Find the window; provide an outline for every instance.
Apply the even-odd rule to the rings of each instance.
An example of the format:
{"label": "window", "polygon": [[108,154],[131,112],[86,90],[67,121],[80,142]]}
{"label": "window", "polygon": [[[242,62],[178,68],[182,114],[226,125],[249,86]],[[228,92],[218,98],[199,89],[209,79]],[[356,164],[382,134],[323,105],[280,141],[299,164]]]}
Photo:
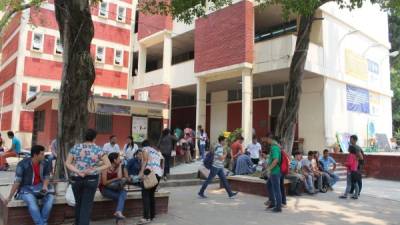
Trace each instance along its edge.
{"label": "window", "polygon": [[242,90],[240,89],[236,90],[229,90],[228,93],[228,101],[235,101],[242,100]]}
{"label": "window", "polygon": [[368,60],[368,71],[375,74],[379,74],[379,65],[375,62],[371,60],[368,59],[367,62]]}
{"label": "window", "polygon": [[36,86],[31,86],[29,87],[28,96],[27,95],[28,99],[32,97],[37,93],[38,87]]}
{"label": "window", "polygon": [[107,18],[108,16],[108,6],[107,2],[101,2],[99,12],[99,16]]}
{"label": "window", "polygon": [[273,96],[284,96],[285,94],[285,84],[276,84],[272,86],[272,91]]}
{"label": "window", "polygon": [[97,46],[96,51],[96,62],[104,63],[105,59],[105,48],[100,46]]}
{"label": "window", "polygon": [[55,54],[57,55],[61,55],[63,52],[63,47],[61,41],[61,40],[62,39],[58,38],[56,40]]}
{"label": "window", "polygon": [[121,22],[125,22],[126,13],[126,9],[124,7],[120,6],[118,6],[117,15],[117,21]]}
{"label": "window", "polygon": [[122,66],[123,62],[123,51],[121,50],[115,50],[114,53],[114,63],[115,65],[119,65]]}
{"label": "window", "polygon": [[32,44],[32,50],[39,51],[43,51],[43,43],[44,35],[39,33],[33,33]]}
{"label": "window", "polygon": [[34,114],[34,126],[35,130],[40,132],[44,131],[45,119],[45,111],[35,111]]}
{"label": "window", "polygon": [[98,113],[96,113],[96,120],[95,118],[96,130],[100,133],[111,133],[112,131],[112,124],[113,126],[112,119],[112,114]]}

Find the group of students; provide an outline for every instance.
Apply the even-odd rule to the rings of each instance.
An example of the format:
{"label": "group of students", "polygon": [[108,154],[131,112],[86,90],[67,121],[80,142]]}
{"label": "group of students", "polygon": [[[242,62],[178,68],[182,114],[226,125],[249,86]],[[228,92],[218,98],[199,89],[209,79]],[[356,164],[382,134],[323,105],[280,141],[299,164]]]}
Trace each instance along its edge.
{"label": "group of students", "polygon": [[[308,152],[307,158],[303,159],[303,155],[299,152],[295,152],[291,161],[284,151],[278,137],[268,134],[266,141],[268,147],[267,152],[262,152],[262,146],[257,142],[257,138],[253,137],[252,143],[247,146],[244,152],[243,139],[240,135],[230,147],[232,153],[228,154],[224,149],[225,139],[223,136],[219,137],[217,146],[209,153],[210,157],[206,157],[204,161],[204,165],[210,164],[210,174],[203,184],[198,194],[199,197],[206,198],[205,191],[207,187],[215,176],[218,175],[230,198],[238,194],[231,190],[224,171],[224,164],[228,169],[230,163],[236,175],[250,174],[255,172],[254,165],[260,165],[264,168],[262,178],[267,179],[267,187],[269,194],[269,200],[264,204],[274,212],[282,212],[282,206],[286,206],[286,195],[284,187],[284,178],[290,180],[291,185],[289,189],[289,194],[294,195],[301,195],[302,188],[305,187],[306,192],[313,195],[319,192],[325,193],[329,190],[333,190],[333,187],[340,177],[335,173],[337,165],[335,160],[329,155],[329,151],[325,149],[320,157],[319,152],[313,151]],[[340,198],[346,199],[351,192],[353,199],[358,199],[362,185],[362,178],[361,174],[364,163],[362,150],[357,144],[358,139],[356,135],[352,135],[350,139],[349,154],[345,165],[347,169],[347,184],[345,192]],[[287,169],[281,165],[285,163],[285,157],[287,162]],[[226,160],[229,155],[230,159]]]}
{"label": "group of students", "polygon": [[209,141],[208,136],[206,132],[200,124],[197,128],[197,131],[195,131],[191,128],[189,124],[183,130],[178,127],[174,129],[174,137],[176,138],[176,142],[174,143],[174,147],[177,156],[182,156],[185,163],[190,163],[195,162],[196,154],[195,150],[196,148],[196,143],[199,150],[199,158],[200,160],[204,159],[206,151],[209,146]]}
{"label": "group of students", "polygon": [[[132,137],[128,137],[127,143],[121,151],[116,143],[116,136],[110,136],[110,142],[106,144],[102,148],[95,144],[97,133],[94,129],[88,129],[85,134],[83,142],[75,145],[69,152],[65,163],[66,167],[70,173],[69,180],[73,192],[75,203],[75,225],[89,225],[95,194],[98,187],[103,197],[117,201],[117,206],[114,215],[118,222],[125,218],[123,214],[125,202],[127,197],[127,192],[124,186],[129,183],[141,187],[143,207],[143,217],[137,224],[145,224],[151,222],[155,217],[155,191],[162,176],[164,176],[163,170],[164,166],[164,159],[158,148],[152,146],[150,142],[146,140],[141,143],[141,149],[134,143]],[[31,147],[31,157],[24,159],[18,163],[16,170],[15,180],[8,197],[6,200],[6,205],[14,198],[22,200],[27,204],[30,213],[33,220],[36,225],[46,225],[52,209],[55,191],[50,183],[51,165],[51,161],[45,159],[45,147],[38,145]],[[143,179],[149,174],[155,174],[158,183],[150,188],[145,187]],[[41,198],[41,209],[36,201]]]}

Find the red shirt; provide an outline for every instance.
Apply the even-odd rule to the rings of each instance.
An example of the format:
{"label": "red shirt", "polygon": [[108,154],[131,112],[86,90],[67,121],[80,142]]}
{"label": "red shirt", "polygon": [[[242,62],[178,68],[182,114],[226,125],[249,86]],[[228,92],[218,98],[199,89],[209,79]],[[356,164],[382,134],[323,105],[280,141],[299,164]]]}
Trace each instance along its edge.
{"label": "red shirt", "polygon": [[358,163],[356,154],[348,154],[348,156],[345,164],[347,168],[348,173],[349,172],[352,172],[357,171]]}
{"label": "red shirt", "polygon": [[[235,159],[241,154],[243,154],[243,148],[242,144],[238,141],[235,141],[231,146],[232,156],[233,154],[234,159]],[[237,156],[234,156],[239,153],[239,152],[241,153]]]}
{"label": "red shirt", "polygon": [[[107,180],[110,180],[118,177],[118,169],[115,169],[111,171],[109,170],[107,170]],[[105,187],[103,183],[101,181],[99,187],[100,191],[104,191],[103,190]]]}
{"label": "red shirt", "polygon": [[32,164],[34,175],[33,185],[36,185],[40,183],[41,182],[40,175],[40,163],[32,163]]}

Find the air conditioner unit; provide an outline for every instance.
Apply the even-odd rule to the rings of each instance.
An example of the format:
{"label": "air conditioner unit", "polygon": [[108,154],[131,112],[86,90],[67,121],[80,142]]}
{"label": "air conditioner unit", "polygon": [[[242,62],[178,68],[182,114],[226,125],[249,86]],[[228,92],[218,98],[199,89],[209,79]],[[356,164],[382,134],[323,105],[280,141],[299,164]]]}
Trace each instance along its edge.
{"label": "air conditioner unit", "polygon": [[138,94],[138,100],[141,101],[148,101],[149,99],[149,92],[147,91],[140,91]]}

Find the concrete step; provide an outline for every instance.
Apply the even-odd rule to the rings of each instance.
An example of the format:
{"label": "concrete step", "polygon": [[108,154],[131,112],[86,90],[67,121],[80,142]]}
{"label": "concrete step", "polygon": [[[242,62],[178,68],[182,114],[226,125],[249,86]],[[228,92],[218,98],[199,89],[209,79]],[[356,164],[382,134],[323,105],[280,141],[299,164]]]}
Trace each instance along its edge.
{"label": "concrete step", "polygon": [[[197,179],[183,179],[179,180],[179,179],[177,180],[173,180],[161,181],[160,186],[161,187],[174,187],[191,186],[200,186],[203,182],[203,180]],[[212,183],[218,183],[219,181],[215,179],[214,180]]]}
{"label": "concrete step", "polygon": [[174,174],[170,174],[169,177],[170,180],[175,180],[190,179],[194,179],[198,178],[198,172],[193,172],[195,173],[190,173]]}

